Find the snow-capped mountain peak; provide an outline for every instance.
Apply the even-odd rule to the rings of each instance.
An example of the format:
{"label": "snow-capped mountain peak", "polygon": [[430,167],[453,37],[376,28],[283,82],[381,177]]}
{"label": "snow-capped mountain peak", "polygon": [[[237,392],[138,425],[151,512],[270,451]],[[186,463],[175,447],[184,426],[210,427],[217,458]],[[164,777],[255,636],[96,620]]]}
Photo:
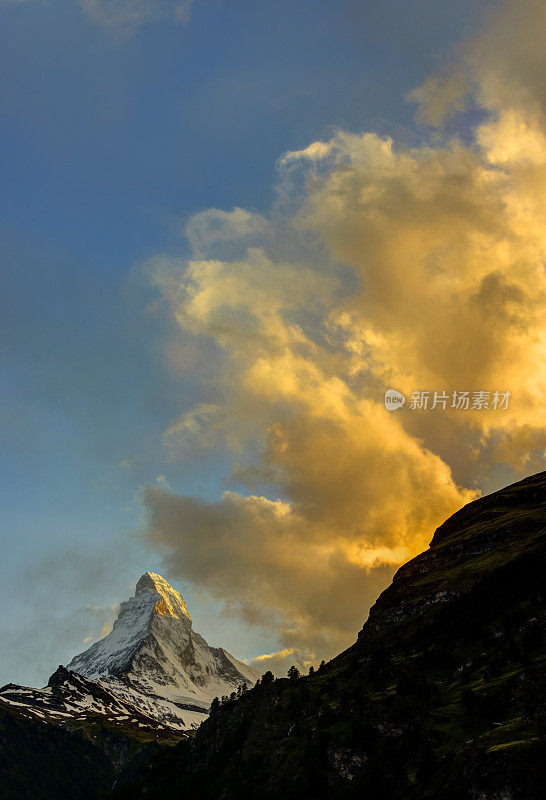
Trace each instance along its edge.
{"label": "snow-capped mountain peak", "polygon": [[139,580],[136,586],[135,597],[146,596],[151,594],[157,596],[153,611],[156,613],[180,619],[185,616],[191,623],[191,618],[188,612],[186,604],[180,593],[171,586],[163,577],[156,573],[147,571]]}
{"label": "snow-capped mountain peak", "polygon": [[69,670],[106,687],[124,702],[128,702],[159,721],[186,727],[205,717],[213,697],[231,693],[243,684],[253,685],[258,677],[258,673],[220,647],[210,647],[203,637],[192,629],[192,621],[182,596],[161,575],[147,571],[138,581],[134,596],[121,604],[119,614],[109,634],[72,659],[68,666]]}

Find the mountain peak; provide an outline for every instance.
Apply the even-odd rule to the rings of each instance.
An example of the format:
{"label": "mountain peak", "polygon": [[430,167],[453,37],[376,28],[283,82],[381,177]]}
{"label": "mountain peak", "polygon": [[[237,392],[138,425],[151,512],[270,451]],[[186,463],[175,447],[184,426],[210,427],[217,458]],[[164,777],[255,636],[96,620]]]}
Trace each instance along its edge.
{"label": "mountain peak", "polygon": [[180,619],[184,617],[191,622],[191,617],[188,612],[186,604],[180,593],[176,590],[160,575],[151,571],[147,571],[138,581],[136,587],[135,597],[140,597],[147,594],[154,594],[158,596],[157,600],[154,607],[154,612],[164,616]]}

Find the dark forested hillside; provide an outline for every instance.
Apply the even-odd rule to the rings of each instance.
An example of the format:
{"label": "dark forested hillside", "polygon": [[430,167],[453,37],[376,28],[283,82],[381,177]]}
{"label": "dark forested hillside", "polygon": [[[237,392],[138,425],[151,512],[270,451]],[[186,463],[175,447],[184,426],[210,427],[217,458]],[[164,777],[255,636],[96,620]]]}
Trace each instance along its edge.
{"label": "dark forested hillside", "polygon": [[72,800],[95,800],[111,788],[115,775],[114,767],[110,759],[92,742],[52,724],[26,718],[11,710],[1,708],[0,714],[0,800],[20,798],[27,800],[55,800],[62,797]]}
{"label": "dark forested hillside", "polygon": [[60,666],[49,681],[50,694],[45,690],[35,690],[9,685],[1,690],[7,694],[0,694],[0,800],[99,800],[109,792],[122,768],[126,775],[134,773],[140,761],[148,761],[156,750],[171,746],[187,734],[166,727],[134,711],[136,715],[133,720],[123,715],[116,717],[91,710],[70,713],[70,699],[77,701],[78,696],[69,692],[86,684],[77,676]]}
{"label": "dark forested hillside", "polygon": [[544,597],[546,554],[546,473],[541,473],[466,506],[437,529],[429,549],[401,568],[388,589],[379,597],[355,645],[310,676],[263,681],[258,687],[216,708],[194,737],[159,755],[115,793],[117,800],[192,796],[192,800],[250,798],[333,798],[485,800],[543,800],[546,786],[546,647]]}

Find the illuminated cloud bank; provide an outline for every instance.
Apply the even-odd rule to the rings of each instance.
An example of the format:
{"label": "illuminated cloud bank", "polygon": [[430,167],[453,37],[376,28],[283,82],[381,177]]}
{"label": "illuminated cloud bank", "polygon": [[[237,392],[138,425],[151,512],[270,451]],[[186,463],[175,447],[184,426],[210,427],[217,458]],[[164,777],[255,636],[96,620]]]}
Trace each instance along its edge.
{"label": "illuminated cloud bank", "polygon": [[[542,468],[544,458],[546,193],[546,71],[541,33],[546,27],[546,6],[541,2],[517,2],[490,17],[482,33],[460,47],[458,59],[412,93],[420,121],[430,126],[427,143],[410,149],[373,133],[336,132],[330,139],[284,155],[279,161],[278,199],[268,218],[239,208],[229,212],[212,209],[192,217],[185,232],[195,255],[189,262],[158,256],[151,265],[154,281],[180,333],[169,349],[174,364],[202,375],[203,401],[173,422],[164,437],[175,458],[189,446],[228,448],[234,458],[230,477],[248,492],[226,492],[215,504],[149,487],[144,496],[149,515],[148,538],[163,554],[170,574],[199,584],[247,622],[278,632],[281,650],[256,662],[263,669],[328,657],[353,640],[369,606],[397,566],[426,546],[436,525],[483,489]],[[509,409],[386,410],[382,397],[389,387],[410,395],[412,391],[511,391]],[[449,122],[457,115],[462,121],[458,137]]]}

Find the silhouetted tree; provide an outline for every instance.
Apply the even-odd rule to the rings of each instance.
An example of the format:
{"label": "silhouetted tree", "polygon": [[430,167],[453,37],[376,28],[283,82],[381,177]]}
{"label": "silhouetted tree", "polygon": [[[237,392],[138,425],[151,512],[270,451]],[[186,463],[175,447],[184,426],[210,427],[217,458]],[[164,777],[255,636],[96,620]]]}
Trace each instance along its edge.
{"label": "silhouetted tree", "polygon": [[267,671],[263,674],[261,684],[262,682],[262,686],[266,686],[273,683],[274,681],[274,676],[272,672],[271,671]]}
{"label": "silhouetted tree", "polygon": [[294,681],[300,678],[300,673],[296,666],[292,665],[289,669],[287,674],[289,679]]}
{"label": "silhouetted tree", "polygon": [[212,700],[210,708],[210,714],[211,716],[215,714],[219,710],[220,706],[220,701],[218,697],[216,697]]}

